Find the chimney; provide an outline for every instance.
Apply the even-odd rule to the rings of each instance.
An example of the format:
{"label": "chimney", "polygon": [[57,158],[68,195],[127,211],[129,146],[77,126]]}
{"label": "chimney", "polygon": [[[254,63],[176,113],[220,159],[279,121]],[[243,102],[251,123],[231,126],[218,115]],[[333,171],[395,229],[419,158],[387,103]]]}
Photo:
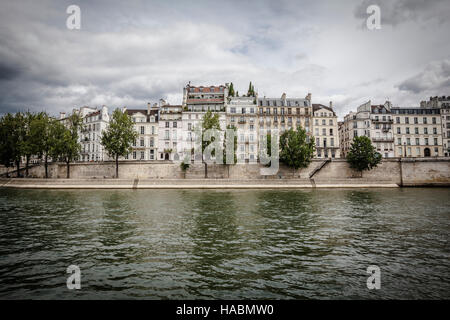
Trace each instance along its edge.
{"label": "chimney", "polygon": [[283,93],[281,97],[282,100],[285,100],[286,98],[286,93]]}
{"label": "chimney", "polygon": [[304,98],[306,99],[310,101],[311,101],[311,93],[308,93],[306,97]]}
{"label": "chimney", "polygon": [[147,107],[147,113],[150,114],[151,112],[151,104],[152,103],[148,102]]}
{"label": "chimney", "polygon": [[333,105],[332,107],[332,101],[329,102],[329,106],[332,110]]}
{"label": "chimney", "polygon": [[60,112],[60,119],[64,119],[66,117],[66,113],[64,112]]}

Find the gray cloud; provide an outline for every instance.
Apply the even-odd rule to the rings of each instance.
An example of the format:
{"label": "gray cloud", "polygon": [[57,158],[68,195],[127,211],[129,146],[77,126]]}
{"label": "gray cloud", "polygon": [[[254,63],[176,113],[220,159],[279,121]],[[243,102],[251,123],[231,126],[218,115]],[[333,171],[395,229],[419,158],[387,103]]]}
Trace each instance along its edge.
{"label": "gray cloud", "polygon": [[[449,57],[449,43],[445,41],[448,32],[448,20],[426,28],[415,25],[405,27],[397,20],[382,11],[382,19],[398,26],[393,30],[367,34],[353,27],[367,14],[355,14],[353,3],[329,1],[228,1],[217,4],[210,1],[104,1],[81,1],[82,30],[72,31],[65,27],[66,7],[74,2],[67,0],[18,1],[3,0],[0,15],[0,113],[22,110],[46,110],[53,114],[84,105],[117,107],[144,108],[147,102],[164,98],[173,103],[181,103],[182,87],[189,81],[196,85],[221,84],[232,81],[242,94],[251,80],[260,94],[279,97],[283,91],[290,96],[304,97],[310,91],[318,103],[327,103],[332,99],[340,116],[362,100],[383,100],[388,96],[403,103],[410,103],[419,99],[418,95],[436,86],[435,90],[446,89],[446,79],[432,82],[426,75],[403,85],[404,80],[431,61],[443,61]],[[436,1],[426,9],[421,1],[414,0],[410,2],[396,1],[393,12],[408,11],[407,18],[419,21],[434,19],[436,10],[446,12],[442,1]]]}
{"label": "gray cloud", "polygon": [[368,16],[366,12],[368,6],[373,5],[377,5],[380,7],[381,15],[381,24],[396,26],[396,25],[412,21],[421,22],[429,22],[431,21],[441,23],[445,22],[447,20],[450,13],[450,8],[447,0],[365,0],[355,7],[354,12],[355,17],[363,20],[363,26],[365,27],[365,22]]}
{"label": "gray cloud", "polygon": [[415,93],[433,92],[432,96],[433,95],[439,95],[442,93],[446,94],[450,89],[450,60],[444,60],[430,63],[423,71],[406,80],[402,82],[397,86],[400,90]]}

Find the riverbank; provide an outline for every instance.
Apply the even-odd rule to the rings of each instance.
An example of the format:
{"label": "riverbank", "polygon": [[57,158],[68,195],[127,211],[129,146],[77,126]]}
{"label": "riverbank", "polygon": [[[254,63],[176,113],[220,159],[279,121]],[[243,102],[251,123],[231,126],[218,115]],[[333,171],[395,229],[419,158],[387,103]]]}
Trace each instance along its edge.
{"label": "riverbank", "polygon": [[318,188],[396,188],[400,185],[387,181],[383,183],[378,182],[374,183],[369,181],[368,179],[358,178],[330,182],[324,181],[317,181],[305,179],[278,180],[270,179],[264,180],[260,179],[248,180],[216,179],[157,179],[152,180],[148,179],[19,179],[14,178],[10,179],[0,179],[0,187],[8,188],[29,189],[295,189]]}

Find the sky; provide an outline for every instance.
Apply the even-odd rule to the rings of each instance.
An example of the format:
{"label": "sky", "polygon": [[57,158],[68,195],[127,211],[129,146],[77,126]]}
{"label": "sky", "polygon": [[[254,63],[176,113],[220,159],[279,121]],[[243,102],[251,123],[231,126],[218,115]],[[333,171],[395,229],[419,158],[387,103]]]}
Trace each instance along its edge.
{"label": "sky", "polygon": [[[289,97],[304,97],[311,92],[313,102],[327,105],[331,100],[339,118],[368,100],[380,105],[388,99],[397,107],[416,107],[431,96],[450,96],[450,0],[328,0],[305,1],[285,0],[278,1],[252,0],[231,1],[175,0],[81,1],[69,0],[45,1],[2,0],[0,14],[0,114],[21,111],[46,111],[53,116],[83,106],[100,107],[105,104],[112,110],[119,107],[142,108],[163,98],[172,104],[181,104],[182,89],[189,81],[194,85],[217,85],[232,82],[240,94],[245,94],[251,80],[259,96],[280,98],[283,92]],[[72,31],[66,27],[68,5],[79,5],[81,12],[81,29]],[[369,30],[366,25],[368,5],[380,6],[381,29]]]}

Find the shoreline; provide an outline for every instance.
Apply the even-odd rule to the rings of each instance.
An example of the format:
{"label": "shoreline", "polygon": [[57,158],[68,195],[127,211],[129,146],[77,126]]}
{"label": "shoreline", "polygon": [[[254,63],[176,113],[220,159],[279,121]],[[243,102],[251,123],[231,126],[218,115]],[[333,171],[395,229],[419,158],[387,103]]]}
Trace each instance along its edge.
{"label": "shoreline", "polygon": [[242,180],[220,179],[111,179],[44,179],[10,178],[8,179],[0,179],[0,188],[21,189],[304,189],[327,188],[389,188],[412,187],[449,187],[450,183],[428,183],[400,186],[399,184],[388,181],[371,182],[364,179],[357,181],[351,181],[357,178],[340,181],[319,181],[304,179],[264,179]]}

